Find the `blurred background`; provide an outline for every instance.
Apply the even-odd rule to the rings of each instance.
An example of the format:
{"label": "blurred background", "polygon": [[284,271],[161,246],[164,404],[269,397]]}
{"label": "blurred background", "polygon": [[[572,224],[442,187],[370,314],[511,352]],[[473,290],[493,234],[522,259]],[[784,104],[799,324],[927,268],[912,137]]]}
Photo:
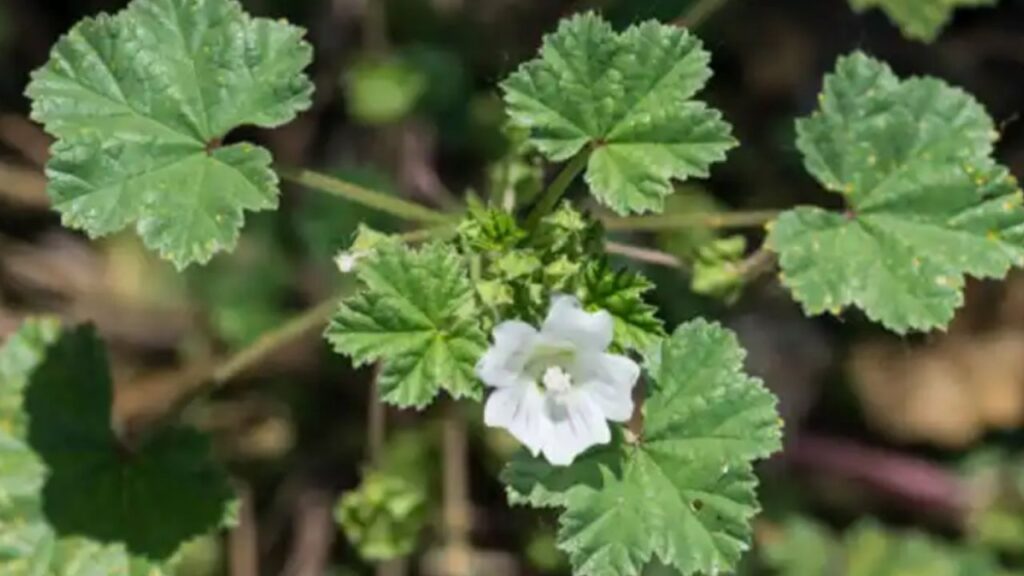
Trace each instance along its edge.
{"label": "blurred background", "polygon": [[[317,56],[309,72],[317,85],[314,107],[276,131],[239,130],[231,135],[268,145],[279,164],[312,168],[435,207],[457,210],[470,194],[510,185],[527,198],[545,177],[538,164],[515,153],[502,128],[503,111],[496,83],[537,50],[542,36],[567,14],[597,8],[620,27],[648,17],[671,21],[687,16],[712,53],[715,74],[702,98],[724,111],[741,143],[708,181],[683,185],[669,206],[672,212],[787,208],[797,203],[836,205],[803,169],[794,144],[793,119],[814,109],[822,77],[841,54],[860,48],[890,63],[900,75],[931,74],[965,88],[985,105],[1001,129],[998,158],[1020,177],[1024,169],[1024,0],[1003,0],[994,7],[963,9],[933,45],[910,41],[878,10],[857,15],[844,0],[704,0],[696,13],[689,0],[242,0],[252,14],[286,18],[307,28]],[[763,512],[743,573],[801,576],[1007,574],[1024,568],[1024,274],[1002,283],[971,283],[966,304],[946,333],[900,338],[868,323],[857,313],[807,320],[770,274],[743,290],[691,292],[690,269],[721,236],[708,229],[615,237],[615,241],[671,254],[670,267],[621,258],[620,265],[641,267],[659,286],[653,297],[669,327],[697,315],[719,318],[737,330],[749,351],[748,366],[779,395],[786,426],[786,451],[760,467]],[[517,445],[501,433],[483,430],[476,406],[438,406],[424,413],[385,411],[371,401],[372,370],[355,370],[311,333],[188,412],[190,421],[214,434],[218,454],[229,463],[243,498],[238,528],[188,546],[183,575],[446,575],[459,573],[501,576],[569,574],[554,544],[555,515],[508,507],[496,474]],[[281,210],[249,217],[238,250],[180,275],[144,250],[132,232],[94,242],[61,227],[44,194],[49,139],[28,117],[23,91],[31,71],[45,62],[52,43],[82,16],[123,8],[121,0],[0,0],[0,338],[27,316],[44,312],[95,323],[111,346],[118,386],[117,418],[126,423],[159,415],[182,394],[186,376],[352,283],[331,262],[361,222],[383,231],[401,231],[401,223],[329,195],[283,185]],[[744,240],[757,247],[761,232],[755,228]]]}

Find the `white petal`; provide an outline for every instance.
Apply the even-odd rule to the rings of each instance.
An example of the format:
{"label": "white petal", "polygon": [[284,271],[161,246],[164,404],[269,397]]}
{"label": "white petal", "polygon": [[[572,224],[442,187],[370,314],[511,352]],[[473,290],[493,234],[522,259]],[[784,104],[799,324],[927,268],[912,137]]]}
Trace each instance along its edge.
{"label": "white petal", "polygon": [[545,407],[545,400],[541,391],[531,382],[526,382],[527,385],[503,387],[491,394],[485,406],[484,421],[487,426],[503,428],[507,430],[532,452],[535,456],[539,453],[550,430],[550,422]]}
{"label": "white petal", "polygon": [[589,313],[583,310],[578,299],[572,296],[562,295],[556,295],[552,297],[551,307],[542,327],[542,333],[546,336],[575,343],[581,350],[604,351],[611,344],[613,335],[613,320],[610,314],[603,310],[593,313]]}
{"label": "white petal", "polygon": [[479,361],[476,366],[476,374],[487,385],[497,387],[514,385],[522,372],[534,342],[538,336],[537,329],[523,322],[514,320],[502,322],[493,329],[493,344]]}
{"label": "white petal", "polygon": [[553,465],[564,466],[570,465],[577,456],[592,446],[609,443],[611,436],[610,429],[600,409],[589,395],[576,391],[563,396],[561,402],[549,399],[547,405],[551,422],[551,430],[545,435],[542,450],[547,460]]}
{"label": "white petal", "polygon": [[603,353],[598,355],[588,355],[581,358],[577,370],[576,378],[582,382],[579,390],[590,395],[608,420],[624,422],[631,418],[634,407],[632,392],[640,376],[640,367],[636,362],[626,356]]}

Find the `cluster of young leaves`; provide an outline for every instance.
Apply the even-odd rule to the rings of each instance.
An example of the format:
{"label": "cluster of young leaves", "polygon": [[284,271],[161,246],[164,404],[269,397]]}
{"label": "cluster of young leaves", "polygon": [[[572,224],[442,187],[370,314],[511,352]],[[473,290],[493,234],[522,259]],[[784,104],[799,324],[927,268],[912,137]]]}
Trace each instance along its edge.
{"label": "cluster of young leaves", "polygon": [[851,304],[864,310],[868,317],[899,333],[945,327],[962,301],[965,276],[1002,279],[1012,266],[1024,264],[1024,209],[1020,190],[1014,177],[991,158],[996,132],[992,119],[970,95],[933,78],[898,79],[887,65],[860,52],[839,59],[835,72],[827,76],[818,111],[797,122],[798,144],[808,171],[828,190],[841,195],[847,206],[843,213],[814,207],[799,207],[782,214],[771,229],[766,244],[780,255],[781,277],[808,314],[837,313]]}
{"label": "cluster of young leaves", "polygon": [[854,10],[861,12],[874,8],[879,8],[893,21],[899,26],[904,36],[908,38],[925,42],[933,42],[942,30],[947,25],[958,8],[993,6],[999,0],[849,0]]}
{"label": "cluster of young leaves", "polygon": [[437,438],[436,428],[422,428],[415,430],[403,430],[391,435],[377,461],[372,463],[358,487],[343,494],[335,508],[335,518],[346,537],[364,559],[372,561],[386,560],[406,556],[414,550],[421,534],[436,507],[429,496],[437,486],[438,467],[435,447]]}
{"label": "cluster of young leaves", "polygon": [[281,21],[250,17],[236,0],[135,0],[119,13],[83,19],[55,44],[49,62],[34,73],[26,94],[32,99],[32,117],[57,139],[47,168],[49,196],[66,224],[97,238],[134,224],[146,245],[181,268],[209,260],[215,252],[234,248],[246,211],[277,208],[278,182],[268,150],[248,143],[220,144],[229,131],[245,124],[272,128],[287,122],[310,105],[312,85],[302,70],[312,61],[312,48],[302,39],[304,31]]}
{"label": "cluster of young leaves", "polygon": [[872,521],[863,521],[848,529],[839,539],[819,523],[800,518],[787,520],[778,533],[773,532],[765,541],[762,556],[766,564],[780,576],[1012,576],[1011,572],[1001,567],[996,558],[985,551],[942,541],[919,532],[894,532]]}
{"label": "cluster of young leaves", "polygon": [[0,573],[16,575],[43,574],[74,576],[98,573],[150,576],[168,571],[181,544],[230,522],[233,497],[224,472],[210,460],[206,439],[195,431],[180,429],[163,430],[134,451],[127,451],[111,430],[112,389],[104,349],[91,328],[64,329],[53,319],[28,320],[0,351]]}
{"label": "cluster of young leaves", "polygon": [[502,474],[511,503],[562,508],[557,546],[568,553],[575,574],[579,576],[639,576],[648,565],[657,561],[685,575],[732,570],[750,542],[750,519],[758,510],[752,462],[780,449],[781,423],[775,408],[776,399],[759,380],[742,373],[743,352],[731,331],[699,319],[682,326],[649,353],[643,366],[647,377],[647,396],[643,406],[643,430],[617,435],[611,444],[590,451],[568,467],[556,467],[524,453],[513,460]]}
{"label": "cluster of young leaves", "polygon": [[656,309],[644,300],[644,296],[654,286],[638,272],[614,268],[604,255],[602,226],[588,214],[579,211],[568,203],[564,203],[542,219],[531,233],[519,226],[512,215],[502,210],[480,208],[473,210],[459,228],[459,240],[463,250],[479,269],[475,285],[481,306],[492,314],[484,326],[486,331],[497,321],[514,317],[537,325],[546,312],[550,295],[554,293],[576,294],[587,309],[606,309],[615,321],[615,345],[624,350],[644,350],[664,334],[662,323],[656,316]]}
{"label": "cluster of young leaves", "polygon": [[564,161],[580,154],[587,154],[586,180],[595,198],[620,214],[662,210],[665,197],[672,193],[672,180],[707,176],[710,165],[723,160],[726,152],[737,144],[719,112],[692,98],[710,78],[709,57],[698,39],[684,29],[649,21],[616,33],[609,24],[591,12],[564,20],[556,31],[545,38],[538,58],[524,64],[501,84],[512,125],[528,130],[530,144],[551,161]]}

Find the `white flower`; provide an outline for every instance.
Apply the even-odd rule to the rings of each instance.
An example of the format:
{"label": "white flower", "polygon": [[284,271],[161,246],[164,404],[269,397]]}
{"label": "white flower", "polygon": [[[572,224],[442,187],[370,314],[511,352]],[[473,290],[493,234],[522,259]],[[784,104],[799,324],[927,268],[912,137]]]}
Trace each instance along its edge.
{"label": "white flower", "polygon": [[576,298],[557,294],[552,300],[551,308],[540,330],[522,321],[505,321],[494,328],[492,345],[476,366],[477,375],[489,386],[496,388],[485,405],[485,422],[488,426],[505,428],[527,447],[535,456],[541,453],[554,465],[567,465],[589,447],[609,442],[611,435],[607,421],[626,422],[633,413],[632,390],[640,374],[638,363],[625,356],[607,353],[613,334],[613,320],[606,310],[593,313],[584,312]]}

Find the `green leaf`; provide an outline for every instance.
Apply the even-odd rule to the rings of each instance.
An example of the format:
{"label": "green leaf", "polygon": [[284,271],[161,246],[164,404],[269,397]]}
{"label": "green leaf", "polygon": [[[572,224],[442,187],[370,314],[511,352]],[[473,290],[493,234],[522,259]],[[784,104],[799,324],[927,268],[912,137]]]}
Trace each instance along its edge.
{"label": "green leaf", "polygon": [[842,195],[847,207],[843,213],[803,207],[785,212],[772,227],[767,245],[779,254],[784,282],[808,314],[835,313],[852,304],[864,310],[868,317],[899,333],[946,326],[961,302],[965,274],[979,278],[1001,278],[1023,259],[1024,213],[1021,193],[1013,177],[990,159],[995,133],[991,118],[970,95],[931,78],[898,79],[886,65],[859,52],[839,60],[836,71],[827,77],[819,111],[797,122],[798,144],[808,170],[829,190]]}
{"label": "green leaf", "polygon": [[994,6],[998,0],[849,0],[854,10],[861,12],[874,8],[880,8],[895,23],[899,26],[904,36],[911,39],[927,42],[933,42],[951,19],[955,10],[961,7],[971,7]]}
{"label": "green leaf", "polygon": [[564,20],[556,32],[546,37],[538,59],[525,63],[502,84],[509,114],[514,125],[530,130],[532,145],[551,160],[565,161],[588,146],[591,150],[585,178],[597,199],[620,214],[663,210],[664,198],[673,192],[672,180],[707,176],[711,164],[724,160],[726,151],[736,144],[719,112],[692,98],[702,88],[711,75],[708,52],[704,51],[699,40],[684,29],[651,21],[630,27],[619,35],[597,15],[590,13]]}
{"label": "green leaf", "polygon": [[26,94],[32,99],[32,118],[58,139],[46,171],[51,181],[47,192],[66,225],[83,230],[93,237],[107,235],[134,223],[145,244],[182,269],[192,262],[206,263],[214,253],[234,247],[246,210],[276,209],[278,189],[269,151],[244,142],[221,147],[221,138],[242,124],[271,128],[287,122],[310,105],[312,85],[302,72],[312,59],[312,49],[302,38],[303,30],[282,22],[248,16],[236,0],[136,0],[119,13],[84,19],[55,44],[49,62],[34,73]]}
{"label": "green leaf", "polygon": [[458,253],[446,245],[434,243],[417,250],[406,247],[397,242],[387,242],[379,246],[357,269],[363,290],[342,303],[326,334],[336,351],[349,356],[359,365],[378,361],[382,363],[378,381],[384,401],[398,406],[422,408],[429,404],[442,388],[455,397],[479,399],[481,390],[474,374],[474,366],[486,347],[486,340],[479,326],[480,319],[468,273]]}
{"label": "green leaf", "polygon": [[641,438],[632,443],[620,441],[588,452],[569,467],[559,468],[523,454],[512,461],[503,474],[512,503],[565,508],[560,519],[559,547],[568,553],[576,576],[638,576],[650,562],[658,560],[686,575],[732,570],[749,545],[751,517],[758,511],[752,462],[780,449],[780,422],[773,397],[760,382],[742,373],[743,352],[732,333],[716,325],[698,320],[682,326],[648,357],[646,369],[650,378]]}
{"label": "green leaf", "polygon": [[657,316],[657,309],[645,301],[644,297],[654,286],[648,279],[636,272],[624,269],[615,270],[605,258],[592,261],[585,266],[579,298],[589,310],[602,309],[608,311],[614,320],[614,343],[623,350],[646,351],[665,335],[663,323]]}

